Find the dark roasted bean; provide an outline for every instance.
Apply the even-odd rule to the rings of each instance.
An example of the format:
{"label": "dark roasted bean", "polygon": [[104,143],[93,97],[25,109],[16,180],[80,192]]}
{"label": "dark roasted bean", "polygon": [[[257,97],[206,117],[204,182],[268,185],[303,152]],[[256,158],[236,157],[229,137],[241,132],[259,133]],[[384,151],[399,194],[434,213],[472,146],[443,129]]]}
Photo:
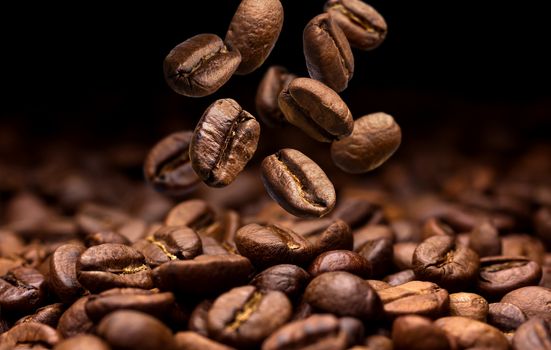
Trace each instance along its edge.
{"label": "dark roasted bean", "polygon": [[487,322],[497,328],[505,332],[511,332],[516,330],[522,323],[526,322],[527,318],[523,311],[517,306],[513,304],[500,302],[501,303],[493,303],[489,304],[489,309],[487,318]]}
{"label": "dark roasted bean", "polygon": [[370,263],[360,254],[346,250],[332,250],[324,253],[316,257],[311,264],[308,271],[313,278],[323,273],[334,271],[345,271],[354,274],[363,278],[369,278],[372,274],[372,268]]}
{"label": "dark roasted bean", "polygon": [[525,314],[529,318],[539,317],[551,323],[551,289],[549,289],[537,286],[528,286],[530,287],[525,287],[514,290],[505,295],[501,300],[502,303],[510,303],[519,307]]}
{"label": "dark roasted bean", "polygon": [[188,226],[198,233],[216,237],[223,232],[219,222],[217,222],[215,213],[212,207],[206,202],[200,199],[193,199],[182,202],[172,208],[167,215],[164,222],[166,226]]}
{"label": "dark roasted bean", "polygon": [[176,345],[176,349],[181,350],[235,350],[235,348],[230,347],[210,339],[203,335],[193,332],[185,331],[187,332],[179,332],[175,334],[174,338]]}
{"label": "dark roasted bean", "polygon": [[303,269],[295,265],[285,264],[279,264],[271,267],[261,272],[254,277],[250,284],[255,285],[260,290],[275,290],[280,291],[287,295],[291,300],[295,300],[303,291],[311,276]]}
{"label": "dark roasted bean", "polygon": [[45,292],[46,284],[43,275],[38,271],[32,268],[23,266],[11,269],[8,273],[0,278],[0,308],[5,311],[15,313],[35,310],[45,298]]}
{"label": "dark roasted bean", "polygon": [[372,241],[368,241],[359,249],[358,253],[366,259],[371,266],[371,271],[372,277],[381,277],[387,274],[390,270],[392,266],[393,256],[393,248],[392,241],[387,238],[380,238]]}
{"label": "dark roasted bean", "polygon": [[495,256],[500,255],[501,251],[501,240],[499,237],[498,231],[492,223],[487,221],[480,224],[470,233],[468,246],[477,253],[480,257],[491,256]]}
{"label": "dark roasted bean", "polygon": [[42,323],[47,325],[53,328],[57,327],[57,325],[61,316],[64,311],[64,306],[60,303],[56,303],[39,308],[34,314],[26,316],[18,320],[16,324],[32,322]]}
{"label": "dark roasted bean", "polygon": [[262,121],[269,126],[274,127],[282,126],[286,124],[285,118],[279,106],[278,101],[279,95],[283,89],[287,88],[290,82],[297,77],[293,74],[289,73],[283,66],[271,66],[266,72],[258,87],[255,102],[257,112]]}
{"label": "dark roasted bean", "polygon": [[542,270],[538,264],[525,258],[521,257],[493,256],[495,257],[487,257],[480,259],[480,267],[478,283],[478,288],[483,294],[493,298],[499,298],[512,290],[531,285],[537,285],[541,278],[542,274]]}
{"label": "dark roasted bean", "polygon": [[0,349],[51,349],[59,342],[61,338],[56,330],[44,324],[30,322],[32,323],[23,323],[13,327],[7,332],[0,336]]}
{"label": "dark roasted bean", "polygon": [[50,258],[49,275],[49,288],[64,302],[70,302],[75,300],[81,296],[84,292],[84,289],[78,281],[77,276],[77,263],[80,256],[86,249],[86,248],[80,245],[70,244],[66,244],[57,248]]}
{"label": "dark roasted bean", "polygon": [[207,321],[208,316],[208,312],[212,305],[213,301],[209,299],[205,299],[196,306],[192,312],[189,318],[188,325],[189,330],[193,331],[199,334],[204,336],[208,336]]}
{"label": "dark roasted bean", "polygon": [[401,285],[389,288],[378,290],[377,292],[382,302],[387,317],[392,318],[409,314],[413,314],[435,318],[443,315],[448,311],[449,297],[448,292],[434,283],[418,281],[412,281]]}
{"label": "dark roasted bean", "polygon": [[387,276],[382,280],[387,283],[391,286],[396,286],[404,284],[408,282],[414,281],[416,278],[414,271],[410,269],[407,269]]}
{"label": "dark roasted bean", "polygon": [[85,305],[89,299],[89,295],[76,300],[61,316],[57,328],[58,332],[65,338],[73,337],[78,334],[91,332],[94,328],[94,325],[88,316],[85,310]]}

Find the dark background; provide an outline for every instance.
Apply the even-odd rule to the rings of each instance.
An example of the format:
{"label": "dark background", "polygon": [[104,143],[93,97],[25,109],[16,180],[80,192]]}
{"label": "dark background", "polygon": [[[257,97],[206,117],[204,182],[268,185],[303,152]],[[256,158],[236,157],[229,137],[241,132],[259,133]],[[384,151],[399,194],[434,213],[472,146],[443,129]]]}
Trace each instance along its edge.
{"label": "dark background", "polygon": [[[233,77],[227,85],[213,95],[198,100],[174,94],[165,83],[162,74],[162,59],[175,45],[196,34],[210,32],[223,37],[239,1],[180,1],[176,4],[159,2],[135,3],[124,6],[79,3],[78,7],[25,5],[20,8],[4,12],[6,20],[2,22],[1,95],[0,116],[4,130],[15,130],[29,142],[50,138],[71,137],[100,144],[128,140],[137,140],[148,144],[172,131],[193,127],[204,109],[217,98],[233,97],[254,114],[253,100],[257,84],[270,64],[282,64],[299,75],[307,75],[302,52],[302,29],[311,18],[322,11],[324,1],[284,0],[285,22],[280,38],[267,62],[253,74]],[[403,128],[405,140],[425,138],[451,128],[460,131],[461,139],[484,138],[496,132],[512,142],[548,138],[551,118],[551,55],[549,51],[551,28],[544,2],[518,2],[513,5],[488,1],[395,1],[371,0],[371,4],[386,18],[389,28],[387,39],[379,49],[368,52],[354,50],[356,70],[349,87],[342,95],[356,117],[380,110],[393,114]]]}

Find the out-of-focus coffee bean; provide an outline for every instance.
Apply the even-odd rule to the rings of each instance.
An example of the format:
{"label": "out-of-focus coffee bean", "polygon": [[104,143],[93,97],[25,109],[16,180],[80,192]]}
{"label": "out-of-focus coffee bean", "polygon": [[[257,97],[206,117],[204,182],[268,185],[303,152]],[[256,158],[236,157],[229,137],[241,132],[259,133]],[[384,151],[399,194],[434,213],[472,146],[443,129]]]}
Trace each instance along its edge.
{"label": "out-of-focus coffee bean", "polygon": [[509,292],[519,288],[531,285],[537,285],[541,278],[542,274],[542,270],[538,264],[523,257],[493,256],[480,259],[480,267],[478,283],[478,289],[485,295],[492,298],[499,298]]}
{"label": "out-of-focus coffee bean", "polygon": [[51,349],[59,342],[61,338],[56,330],[42,323],[23,323],[13,327],[7,332],[0,336],[0,347],[3,349]]}
{"label": "out-of-focus coffee bean", "polygon": [[408,270],[403,270],[399,272],[386,276],[383,280],[391,286],[396,286],[400,285],[416,280],[416,277],[414,271],[410,269],[406,269]]}
{"label": "out-of-focus coffee bean", "polygon": [[32,311],[38,307],[46,297],[46,284],[43,275],[35,269],[22,266],[11,269],[6,275],[0,277],[0,308],[6,311],[15,313]]}
{"label": "out-of-focus coffee bean", "polygon": [[488,303],[484,298],[479,295],[472,293],[460,292],[462,293],[453,293],[449,295],[450,301],[449,303],[450,313],[451,316],[461,316],[471,318],[482,322],[486,322],[486,317],[488,313],[489,308]]}
{"label": "out-of-focus coffee bean", "polygon": [[448,292],[432,282],[412,281],[398,286],[379,290],[377,292],[383,304],[385,312],[389,318],[393,318],[404,315],[413,314],[434,318],[444,315],[448,311],[449,297]]}
{"label": "out-of-focus coffee bean", "polygon": [[393,262],[395,267],[399,270],[412,269],[413,265],[413,255],[419,243],[407,242],[400,242],[393,245]]}
{"label": "out-of-focus coffee bean", "polygon": [[489,304],[489,309],[487,318],[487,322],[493,326],[505,332],[512,332],[516,330],[520,325],[527,321],[527,318],[523,311],[517,306],[513,304],[500,302],[501,303],[493,303]]}
{"label": "out-of-focus coffee bean", "polygon": [[209,299],[205,299],[196,306],[192,312],[189,318],[188,325],[189,330],[190,330],[204,336],[208,336],[207,320],[208,316],[208,312],[212,305],[213,301]]}
{"label": "out-of-focus coffee bean", "polygon": [[45,324],[53,328],[57,327],[58,322],[65,308],[63,304],[59,303],[48,305],[38,309],[34,314],[26,316],[18,320],[15,324],[18,324],[32,322]]}
{"label": "out-of-focus coffee bean", "polygon": [[420,316],[412,315],[397,317],[392,324],[392,335],[393,345],[395,350],[448,350],[452,348],[444,331],[434,325],[431,320]]}
{"label": "out-of-focus coffee bean", "polygon": [[165,226],[185,226],[189,227],[198,233],[216,237],[222,233],[222,228],[220,224],[216,219],[216,214],[213,209],[206,201],[199,199],[192,199],[180,203],[171,209],[167,215],[164,222]]}
{"label": "out-of-focus coffee bean", "polygon": [[392,242],[390,239],[383,238],[379,239],[366,242],[361,248],[358,253],[366,259],[370,263],[373,277],[381,277],[387,274],[391,267],[394,255]]}
{"label": "out-of-focus coffee bean", "polygon": [[73,337],[78,334],[92,332],[94,325],[88,316],[85,310],[85,305],[89,299],[89,296],[85,296],[74,302],[60,317],[57,327],[58,332],[65,338]]}
{"label": "out-of-focus coffee bean", "polygon": [[441,318],[435,321],[435,325],[443,330],[451,340],[457,344],[457,348],[489,348],[497,350],[505,350],[509,349],[509,343],[506,337],[497,329],[485,323],[464,317],[455,316]]}
{"label": "out-of-focus coffee bean", "polygon": [[497,230],[489,221],[485,221],[480,224],[470,233],[469,240],[469,247],[477,253],[480,257],[491,256],[496,256],[501,254],[501,241]]}
{"label": "out-of-focus coffee bean", "polygon": [[195,332],[186,331],[182,332],[175,333],[174,339],[176,344],[176,350],[235,350],[235,348],[230,347],[210,339],[205,336]]}
{"label": "out-of-focus coffee bean", "polygon": [[380,239],[387,239],[394,243],[394,234],[388,226],[382,225],[367,225],[359,228],[353,231],[354,246],[352,250],[357,251],[367,242],[370,241],[374,241]]}
{"label": "out-of-focus coffee bean", "polygon": [[545,248],[541,241],[535,237],[524,234],[510,234],[502,237],[502,251],[501,255],[506,256],[523,256],[537,263],[541,266],[544,262],[545,252]]}
{"label": "out-of-focus coffee bean", "polygon": [[303,291],[310,278],[310,274],[303,269],[295,265],[285,264],[279,264],[271,267],[261,272],[254,277],[250,284],[255,285],[260,291],[271,290],[275,290],[280,291],[287,295],[291,300],[295,300]]}
{"label": "out-of-focus coffee bean", "polygon": [[85,238],[85,242],[87,247],[98,245],[106,243],[112,243],[129,245],[130,243],[129,239],[121,234],[117,232],[109,230],[103,230],[105,231],[100,231],[93,234],[88,234]]}
{"label": "out-of-focus coffee bean", "polygon": [[525,314],[529,318],[539,317],[550,323],[551,321],[551,289],[537,286],[529,286],[514,290],[506,294],[501,300],[502,303],[509,303],[518,306]]}
{"label": "out-of-focus coffee bean", "polygon": [[518,350],[540,350],[551,349],[551,329],[549,323],[548,323],[541,319],[535,318],[523,323],[516,331],[512,341],[513,349]]}
{"label": "out-of-focus coffee bean", "polygon": [[259,85],[257,91],[255,102],[257,112],[262,121],[269,126],[274,127],[282,126],[287,123],[278,103],[278,98],[281,91],[287,87],[291,81],[297,77],[296,75],[289,73],[283,66],[271,66],[266,72]]}
{"label": "out-of-focus coffee bean", "polygon": [[100,338],[93,335],[84,334],[82,335],[78,335],[74,337],[64,340],[58,343],[54,348],[54,350],[110,350],[110,346]]}

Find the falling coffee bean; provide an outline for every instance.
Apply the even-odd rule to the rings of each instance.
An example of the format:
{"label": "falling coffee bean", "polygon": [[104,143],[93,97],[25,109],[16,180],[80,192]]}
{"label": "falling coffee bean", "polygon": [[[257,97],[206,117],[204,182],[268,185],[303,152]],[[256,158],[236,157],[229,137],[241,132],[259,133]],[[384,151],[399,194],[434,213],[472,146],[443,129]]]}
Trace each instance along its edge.
{"label": "falling coffee bean", "polygon": [[266,72],[258,87],[255,102],[257,112],[262,121],[269,126],[272,127],[282,126],[287,123],[278,103],[278,97],[282,90],[288,87],[289,83],[297,77],[293,74],[289,73],[283,66],[271,66]]}

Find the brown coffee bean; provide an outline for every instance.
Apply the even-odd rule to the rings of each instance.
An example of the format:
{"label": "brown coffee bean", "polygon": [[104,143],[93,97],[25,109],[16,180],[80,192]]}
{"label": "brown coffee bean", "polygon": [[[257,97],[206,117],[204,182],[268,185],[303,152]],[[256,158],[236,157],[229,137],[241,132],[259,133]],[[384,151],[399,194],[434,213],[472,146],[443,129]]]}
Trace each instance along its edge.
{"label": "brown coffee bean", "polygon": [[474,251],[464,246],[456,245],[453,237],[445,236],[433,236],[420,243],[415,250],[413,257],[413,269],[416,275],[420,279],[434,282],[446,288],[452,289],[463,288],[466,284],[470,284],[476,281],[479,265],[479,257]]}
{"label": "brown coffee bean", "polygon": [[381,239],[387,239],[394,243],[394,234],[388,226],[382,225],[367,225],[353,231],[354,246],[352,250],[358,251],[366,242]]}
{"label": "brown coffee bean", "polygon": [[372,276],[375,277],[381,277],[387,274],[390,270],[392,266],[393,256],[393,245],[391,240],[386,238],[380,238],[372,241],[368,241],[359,249],[358,253],[368,261],[371,266]]}
{"label": "brown coffee bean", "polygon": [[283,149],[278,152],[265,158],[262,163],[262,179],[265,187],[270,196],[281,206],[291,214],[301,217],[320,217],[325,215],[331,211],[335,204],[336,196],[333,185],[321,168],[309,158],[297,150],[289,149]]}
{"label": "brown coffee bean", "polygon": [[146,158],[144,164],[144,169],[145,179],[158,191],[177,196],[186,194],[195,189],[200,180],[193,170],[190,162],[189,149],[190,144],[193,133],[190,131],[184,131],[171,134],[161,140],[151,149]]}
{"label": "brown coffee bean", "polygon": [[259,116],[264,123],[271,127],[277,127],[285,125],[286,121],[278,103],[278,97],[282,90],[288,87],[289,83],[297,77],[296,75],[289,73],[283,66],[271,66],[266,72],[258,87],[255,100],[256,110]]}
{"label": "brown coffee bean", "polygon": [[513,304],[499,302],[501,303],[493,303],[489,304],[489,308],[487,320],[488,323],[504,332],[512,332],[516,330],[519,326],[528,320],[528,319],[522,310],[517,306]]}
{"label": "brown coffee bean", "polygon": [[172,332],[161,322],[155,318],[146,314],[137,311],[127,310],[121,310],[111,313],[102,319],[97,328],[97,334],[107,341],[112,348],[117,349],[141,349],[145,350],[164,349],[169,350],[174,349],[174,342]]}
{"label": "brown coffee bean", "polygon": [[96,204],[86,203],[80,207],[76,214],[75,219],[80,230],[86,234],[94,234],[100,231],[109,230],[117,231],[132,218],[122,210]]}
{"label": "brown coffee bean", "polygon": [[331,16],[343,31],[351,46],[363,50],[371,50],[377,48],[385,39],[387,32],[387,25],[383,17],[371,6],[359,0],[328,0],[324,8]]}
{"label": "brown coffee bean", "polygon": [[167,226],[185,226],[189,227],[199,234],[203,234],[215,237],[223,232],[220,224],[216,219],[216,215],[213,209],[206,201],[199,199],[192,199],[180,203],[172,208],[165,218],[164,224]]}
{"label": "brown coffee bean", "polygon": [[501,300],[502,303],[510,303],[519,307],[525,314],[529,318],[533,318],[538,317],[543,319],[548,322],[551,322],[551,289],[535,286],[528,286],[530,287],[525,287],[514,290],[505,295]]}
{"label": "brown coffee bean", "polygon": [[331,218],[343,220],[345,222],[352,228],[356,228],[364,224],[371,224],[371,222],[377,212],[378,207],[372,203],[369,199],[361,197],[350,197],[348,196],[340,200],[331,214]]}
{"label": "brown coffee bean", "polygon": [[26,316],[18,320],[15,325],[23,323],[27,323],[32,322],[45,324],[53,328],[57,327],[60,318],[64,311],[65,307],[60,303],[56,303],[54,304],[48,305],[38,309],[34,314]]}
{"label": "brown coffee bean", "polygon": [[278,99],[279,106],[284,115],[286,120],[291,124],[297,127],[316,140],[322,142],[331,142],[347,136],[352,133],[354,126],[352,115],[346,104],[337,93],[321,82],[307,78],[296,78],[285,88],[281,92]]}
{"label": "brown coffee bean", "polygon": [[52,349],[60,340],[60,336],[56,330],[44,324],[38,323],[24,323],[13,327],[7,332],[0,336],[0,349]]}
{"label": "brown coffee bean", "polygon": [[200,178],[209,186],[220,187],[228,185],[235,179],[255,153],[260,134],[260,125],[252,115],[246,111],[233,99],[220,99],[211,104],[206,110],[196,126],[190,145],[190,155],[192,167]]}
{"label": "brown coffee bean", "polygon": [[416,249],[419,244],[411,242],[400,242],[393,245],[393,262],[395,267],[399,270],[412,269],[413,267],[413,255]]}
{"label": "brown coffee bean", "polygon": [[372,320],[379,317],[382,309],[380,298],[367,282],[360,278],[347,272],[341,271],[324,273],[314,278],[308,285],[304,294],[304,300],[311,305],[320,310],[333,313],[340,316],[348,316],[355,317],[365,320]]}
{"label": "brown coffee bean", "polygon": [[384,289],[389,288],[392,286],[387,283],[383,281],[377,280],[366,280],[371,287],[376,291],[377,291]]}
{"label": "brown coffee bean", "polygon": [[441,318],[435,321],[435,325],[443,330],[451,340],[457,344],[457,348],[461,349],[476,348],[485,349],[505,350],[509,349],[509,343],[506,337],[497,329],[485,323],[464,317],[454,316]]}
{"label": "brown coffee bean", "polygon": [[334,163],[341,169],[346,172],[354,174],[364,173],[372,170],[378,167],[386,161],[398,148],[401,142],[401,129],[390,115],[383,113],[368,114],[354,121],[354,130],[351,135],[340,140],[333,142],[331,146],[331,156]]}
{"label": "brown coffee bean", "polygon": [[370,263],[364,257],[357,253],[346,250],[332,250],[324,253],[316,257],[310,265],[308,271],[313,278],[323,273],[335,271],[345,271],[356,275],[363,278],[369,278],[372,274],[372,268]]}
{"label": "brown coffee bean", "polygon": [[412,315],[397,317],[392,324],[392,339],[395,350],[448,350],[452,348],[445,333],[439,328],[434,325],[431,320],[420,316]]}
{"label": "brown coffee bean", "polygon": [[34,310],[40,305],[46,296],[45,293],[46,284],[43,276],[40,272],[33,268],[21,266],[13,268],[5,275],[0,278],[0,307],[3,311],[15,313],[22,312],[26,312]]}
{"label": "brown coffee bean", "polygon": [[310,276],[305,270],[295,265],[285,264],[279,264],[271,267],[261,272],[254,277],[250,284],[255,285],[260,291],[271,290],[275,290],[285,293],[292,301],[301,295],[309,280]]}
{"label": "brown coffee bean", "polygon": [[79,335],[62,341],[55,346],[53,350],[110,350],[110,346],[101,339],[95,336],[86,334],[87,335]]}
{"label": "brown coffee bean", "polygon": [[392,286],[396,286],[400,285],[416,280],[416,277],[414,271],[410,269],[407,269],[387,276],[383,279],[388,285]]}
{"label": "brown coffee bean", "polygon": [[189,318],[188,325],[189,330],[190,330],[204,336],[208,336],[207,322],[208,316],[208,312],[212,306],[213,301],[209,299],[205,299],[196,306],[193,310]]}
{"label": "brown coffee bean", "polygon": [[186,331],[184,332],[179,332],[175,334],[174,338],[176,345],[176,349],[181,350],[235,350],[235,348],[229,347],[223,344],[219,343],[204,336],[200,334],[193,332]]}
{"label": "brown coffee bean", "polygon": [[311,78],[321,81],[332,89],[338,92],[345,90],[354,73],[354,58],[348,41],[342,30],[329,14],[325,13],[313,18],[306,26],[303,33],[303,46],[307,69]]}
{"label": "brown coffee bean", "polygon": [[481,292],[489,297],[495,298],[499,298],[509,292],[519,288],[531,285],[537,285],[541,278],[542,274],[542,270],[538,264],[525,258],[521,257],[495,256],[480,259],[480,267],[478,283],[478,288]]}
{"label": "brown coffee bean", "polygon": [[448,311],[449,297],[448,292],[432,282],[412,281],[401,285],[376,291],[378,294],[383,304],[384,310],[388,318],[393,318],[409,314],[414,314],[434,318],[444,315]]}
{"label": "brown coffee bean", "polygon": [[209,335],[222,342],[238,348],[245,348],[257,346],[270,334],[289,320],[292,313],[292,307],[290,302],[284,294],[278,291],[261,292],[253,286],[245,286],[232,289],[218,297],[214,302],[208,313],[208,323]]}
{"label": "brown coffee bean", "polygon": [[266,59],[275,45],[282,28],[284,15],[282,6],[279,0],[242,0],[232,19],[226,35],[225,41],[232,44],[241,54],[241,62],[235,74],[247,74],[257,69]]}
{"label": "brown coffee bean", "polygon": [[78,334],[92,332],[94,325],[88,316],[85,310],[85,305],[89,299],[89,296],[85,296],[74,302],[60,317],[57,327],[58,332],[65,338],[73,337]]}
{"label": "brown coffee bean", "polygon": [[501,254],[501,247],[502,243],[497,230],[493,224],[489,221],[485,221],[480,224],[470,233],[468,246],[477,253],[480,257],[491,256],[496,256]]}
{"label": "brown coffee bean", "polygon": [[488,302],[484,298],[479,295],[472,293],[460,292],[462,293],[453,293],[449,295],[449,300],[450,316],[461,316],[474,319],[485,323],[489,309]]}
{"label": "brown coffee bean", "polygon": [[323,230],[315,232],[311,232],[301,235],[304,237],[311,243],[314,256],[332,250],[351,250],[353,247],[353,237],[349,226],[343,221],[337,220],[330,222],[332,223]]}
{"label": "brown coffee bean", "polygon": [[435,236],[443,235],[448,236],[454,236],[454,232],[452,228],[438,219],[434,217],[428,219],[424,224],[422,228],[422,239],[424,240],[430,237]]}
{"label": "brown coffee bean", "polygon": [[213,34],[200,34],[190,38],[173,48],[164,60],[164,74],[167,84],[176,92],[182,95],[193,97],[202,97],[212,94],[225,84],[231,77],[241,62],[241,57],[240,52],[230,45],[224,42],[217,36]]}
{"label": "brown coffee bean", "polygon": [[549,323],[548,323],[541,319],[535,318],[523,323],[515,332],[512,343],[514,350],[544,350],[551,349],[551,329]]}
{"label": "brown coffee bean", "polygon": [[[394,350],[393,341],[389,337],[382,335],[378,335],[377,334],[366,337],[365,342],[366,347],[360,347],[356,350]],[[350,350],[358,348],[359,347],[355,347]]]}
{"label": "brown coffee bean", "polygon": [[70,302],[75,300],[81,296],[84,292],[84,289],[78,281],[77,276],[77,263],[80,256],[86,249],[86,248],[80,245],[70,244],[66,244],[57,248],[50,258],[49,269],[49,288],[57,295],[59,299],[65,302]]}

